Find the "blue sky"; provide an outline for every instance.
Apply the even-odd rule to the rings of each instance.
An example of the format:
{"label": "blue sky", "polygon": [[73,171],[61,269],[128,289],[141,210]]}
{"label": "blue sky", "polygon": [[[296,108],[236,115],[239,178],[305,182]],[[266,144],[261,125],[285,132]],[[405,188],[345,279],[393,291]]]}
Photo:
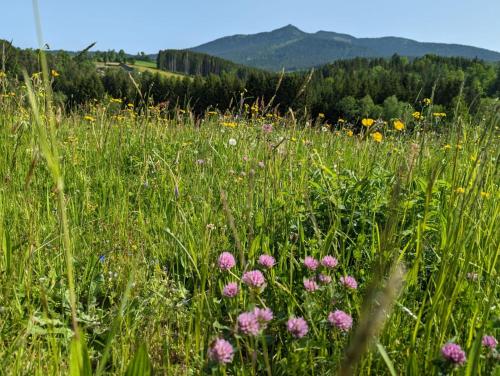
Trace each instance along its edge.
{"label": "blue sky", "polygon": [[[352,0],[348,1],[326,0],[203,0],[163,0],[39,0],[45,41],[54,49],[78,50],[95,41],[99,50],[122,48],[131,53],[142,51],[153,53],[165,48],[183,48],[192,47],[226,35],[256,33],[292,24],[308,32],[324,30],[346,33],[359,37],[400,36],[418,40],[466,44],[500,51],[500,0]],[[37,42],[31,0],[4,0],[1,6],[0,23],[0,39],[13,40],[15,45],[23,47],[37,47]]]}

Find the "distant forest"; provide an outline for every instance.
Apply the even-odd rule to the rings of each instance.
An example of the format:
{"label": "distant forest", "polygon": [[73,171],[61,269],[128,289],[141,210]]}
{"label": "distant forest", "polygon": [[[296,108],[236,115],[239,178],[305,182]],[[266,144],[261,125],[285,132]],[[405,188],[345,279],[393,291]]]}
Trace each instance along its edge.
{"label": "distant forest", "polygon": [[[50,68],[59,73],[52,83],[57,100],[70,110],[93,99],[102,99],[109,96],[140,104],[140,98],[129,74],[139,86],[148,105],[161,103],[190,109],[199,115],[210,108],[223,111],[259,101],[267,104],[272,100],[273,108],[282,114],[291,109],[298,114],[313,118],[321,114],[334,123],[340,116],[355,122],[362,117],[382,117],[386,119],[401,117],[407,112],[418,109],[423,98],[432,96],[438,109],[452,114],[457,107],[462,115],[474,115],[488,110],[500,95],[500,65],[462,58],[427,56],[411,60],[398,56],[387,59],[379,58],[373,59],[361,58],[339,61],[319,67],[311,71],[280,74],[244,67],[218,58],[192,52],[167,50],[158,53],[158,68],[186,74],[185,78],[167,77],[158,73],[144,72],[129,72],[123,69],[104,69],[96,64],[94,60],[113,60],[113,57],[100,54],[87,54],[77,55],[60,52],[47,55]],[[24,68],[30,75],[40,71],[39,54],[37,50],[15,48],[8,43],[0,41],[0,69],[6,72],[8,77],[21,81]],[[460,95],[463,100],[457,105]],[[119,58],[125,57],[118,53]]]}

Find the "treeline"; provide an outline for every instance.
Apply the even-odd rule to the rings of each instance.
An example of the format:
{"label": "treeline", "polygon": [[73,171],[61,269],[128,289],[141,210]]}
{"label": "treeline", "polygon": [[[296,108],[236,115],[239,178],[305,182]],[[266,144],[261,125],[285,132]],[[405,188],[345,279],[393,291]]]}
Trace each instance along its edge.
{"label": "treeline", "polygon": [[250,73],[259,71],[257,69],[243,66],[221,58],[188,50],[170,50],[159,51],[157,58],[157,68],[163,70],[190,75],[206,77],[210,75],[220,75],[224,73],[228,73],[236,75],[240,79],[246,78]]}
{"label": "treeline", "polygon": [[[198,114],[210,108],[224,110],[255,102],[272,103],[272,108],[283,114],[292,108],[298,116],[316,117],[321,113],[333,123],[340,117],[354,121],[362,117],[382,117],[386,119],[395,118],[420,109],[422,98],[433,96],[436,110],[452,114],[457,107],[462,115],[474,115],[488,110],[489,106],[500,96],[500,66],[477,60],[428,56],[412,60],[396,56],[389,59],[356,59],[336,62],[319,68],[312,72],[289,73],[284,75],[251,69],[240,71],[219,64],[221,59],[205,60],[199,55],[200,60],[192,61],[187,69],[187,73],[214,71],[204,78],[201,74],[182,78],[168,77],[159,74],[132,72],[132,76],[149,104],[166,103],[172,106],[188,107]],[[103,99],[106,95],[139,104],[140,98],[128,72],[121,69],[97,69],[92,57],[84,55],[76,58],[62,52],[48,55],[49,66],[57,72],[53,85],[57,100],[66,107],[75,107],[93,99]],[[23,68],[30,74],[40,71],[39,51],[18,49],[0,41],[0,61],[4,66],[10,81],[21,81]],[[176,64],[178,72],[183,60],[181,53]],[[174,55],[160,54],[163,58],[160,64],[169,64],[165,57]],[[459,97],[461,105],[457,106]]]}

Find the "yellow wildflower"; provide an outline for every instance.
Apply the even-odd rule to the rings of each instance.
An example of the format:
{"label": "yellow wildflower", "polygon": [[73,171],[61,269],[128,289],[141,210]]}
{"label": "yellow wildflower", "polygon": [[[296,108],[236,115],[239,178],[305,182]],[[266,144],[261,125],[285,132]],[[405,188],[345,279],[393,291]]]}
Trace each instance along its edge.
{"label": "yellow wildflower", "polygon": [[339,118],[338,121],[338,123],[345,123],[345,120],[341,118]]}
{"label": "yellow wildflower", "polygon": [[423,101],[424,105],[428,106],[429,105],[433,102],[432,101],[430,98],[424,98]]}
{"label": "yellow wildflower", "polygon": [[371,135],[374,140],[374,141],[379,143],[382,142],[383,138],[382,134],[380,132],[376,132],[372,134]]}
{"label": "yellow wildflower", "polygon": [[0,71],[0,79],[1,79],[5,77],[6,77],[6,73],[2,71]]}
{"label": "yellow wildflower", "polygon": [[433,113],[433,116],[437,118],[439,118],[446,117],[446,113],[440,112],[437,112]]}
{"label": "yellow wildflower", "polygon": [[347,132],[347,136],[352,137],[353,135],[353,131],[352,130],[348,130]]}
{"label": "yellow wildflower", "polygon": [[86,120],[90,122],[95,122],[95,118],[91,116],[87,115],[85,117],[84,115],[84,120]]}
{"label": "yellow wildflower", "polygon": [[56,77],[60,76],[60,75],[56,70],[52,69],[51,72],[51,76],[55,78]]}
{"label": "yellow wildflower", "polygon": [[111,100],[109,100],[113,103],[117,103],[120,104],[122,103],[122,99],[118,98],[111,98]]}
{"label": "yellow wildflower", "polygon": [[324,113],[319,113],[318,116],[320,118],[324,118],[325,117]]}
{"label": "yellow wildflower", "polygon": [[490,197],[490,193],[489,192],[481,191],[480,195],[482,195],[480,196],[484,198],[488,198]]}
{"label": "yellow wildflower", "polygon": [[421,120],[423,118],[422,114],[418,111],[415,111],[412,115],[415,120]]}
{"label": "yellow wildflower", "polygon": [[461,194],[465,193],[465,189],[463,187],[459,187],[454,191],[457,193]]}
{"label": "yellow wildflower", "polygon": [[394,128],[399,131],[401,131],[405,129],[405,125],[402,121],[398,120],[397,120],[395,121],[394,122]]}
{"label": "yellow wildflower", "polygon": [[365,118],[363,119],[362,120],[362,125],[366,127],[369,127],[373,125],[374,124],[374,120],[370,118]]}
{"label": "yellow wildflower", "polygon": [[445,149],[450,149],[451,147],[451,145],[449,144],[447,144],[443,146],[443,149],[447,150]]}
{"label": "yellow wildflower", "polygon": [[232,128],[236,128],[237,127],[237,123],[235,122],[223,122],[222,125],[226,127]]}
{"label": "yellow wildflower", "polygon": [[126,105],[130,108],[133,108],[135,106],[131,103],[129,103]]}

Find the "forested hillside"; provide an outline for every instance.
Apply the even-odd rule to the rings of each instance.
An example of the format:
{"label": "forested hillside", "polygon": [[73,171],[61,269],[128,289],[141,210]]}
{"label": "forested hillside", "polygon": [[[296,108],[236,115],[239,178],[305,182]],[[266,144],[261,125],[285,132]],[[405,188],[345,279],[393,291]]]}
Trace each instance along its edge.
{"label": "forested hillside", "polygon": [[434,43],[424,43],[409,39],[396,37],[370,38],[359,38],[349,35],[326,31],[319,31],[315,33],[307,33],[292,25],[289,25],[272,31],[248,35],[236,35],[221,38],[193,48],[191,50],[220,57],[234,62],[272,71],[278,71],[284,68],[289,71],[305,69],[329,63],[335,60],[362,57],[374,58],[381,57],[388,58],[395,54],[412,58],[432,54],[441,56],[454,57],[478,58],[487,61],[500,61],[500,53],[486,49],[456,44]]}
{"label": "forested hillside", "polygon": [[[286,114],[290,108],[299,116],[315,118],[320,114],[333,123],[340,117],[356,122],[363,116],[393,118],[419,110],[423,98],[432,97],[436,111],[446,112],[450,115],[458,108],[461,115],[467,116],[486,111],[500,94],[500,67],[496,64],[462,58],[451,58],[428,56],[411,60],[403,57],[395,56],[389,59],[371,59],[361,58],[339,61],[320,67],[312,72],[287,73],[283,75],[239,66],[201,54],[167,52],[159,53],[159,63],[166,68],[174,60],[175,69],[183,67],[187,73],[202,75],[191,77],[167,77],[147,71],[141,72],[127,72],[123,70],[97,69],[91,56],[82,55],[74,56],[62,52],[48,55],[49,67],[54,70],[53,85],[57,101],[68,108],[107,96],[122,99],[136,105],[164,103],[170,109],[174,107],[189,108],[196,113],[202,113],[210,108],[224,111],[229,108],[250,106],[257,101],[261,104],[271,104],[268,110]],[[40,71],[38,51],[17,49],[4,42],[5,55],[0,60],[4,62],[6,74],[21,81],[24,68],[30,76]],[[138,85],[139,93],[133,81]]]}

